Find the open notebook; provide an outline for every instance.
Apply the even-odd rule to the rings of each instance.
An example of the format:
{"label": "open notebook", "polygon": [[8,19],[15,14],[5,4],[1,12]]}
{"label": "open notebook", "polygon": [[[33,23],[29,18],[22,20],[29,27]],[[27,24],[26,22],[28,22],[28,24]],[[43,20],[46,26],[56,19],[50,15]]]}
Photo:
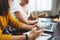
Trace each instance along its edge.
{"label": "open notebook", "polygon": [[53,22],[52,23],[52,19],[46,18],[39,18],[39,20],[37,24],[37,25],[45,31],[53,32],[54,30],[53,31],[54,27],[58,24]]}

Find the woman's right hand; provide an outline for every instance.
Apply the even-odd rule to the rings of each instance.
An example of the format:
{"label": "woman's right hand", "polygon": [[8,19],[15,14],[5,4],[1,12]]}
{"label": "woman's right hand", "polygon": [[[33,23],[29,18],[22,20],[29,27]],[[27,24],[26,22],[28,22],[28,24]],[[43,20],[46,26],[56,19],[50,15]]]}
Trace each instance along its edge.
{"label": "woman's right hand", "polygon": [[49,15],[45,12],[43,12],[37,16],[40,18],[41,17],[47,17]]}
{"label": "woman's right hand", "polygon": [[29,34],[28,35],[29,40],[34,40],[41,35],[42,35],[43,31],[44,30],[37,30],[37,28],[33,28]]}

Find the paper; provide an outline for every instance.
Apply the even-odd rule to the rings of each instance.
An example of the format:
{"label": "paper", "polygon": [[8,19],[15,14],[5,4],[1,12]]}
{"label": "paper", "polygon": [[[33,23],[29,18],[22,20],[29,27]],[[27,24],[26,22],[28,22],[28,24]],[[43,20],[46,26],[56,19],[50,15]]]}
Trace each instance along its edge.
{"label": "paper", "polygon": [[52,35],[43,33],[41,37],[40,35],[36,40],[48,40],[51,36]]}
{"label": "paper", "polygon": [[39,27],[46,27],[51,24],[51,19],[45,18],[39,18],[39,20],[37,24]]}

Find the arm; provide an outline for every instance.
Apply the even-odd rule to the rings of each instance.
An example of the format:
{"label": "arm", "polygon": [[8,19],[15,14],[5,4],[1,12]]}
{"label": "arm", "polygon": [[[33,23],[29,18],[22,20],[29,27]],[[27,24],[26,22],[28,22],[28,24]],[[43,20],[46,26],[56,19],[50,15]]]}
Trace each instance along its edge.
{"label": "arm", "polygon": [[32,12],[31,13],[29,19],[32,20],[34,20],[38,18],[38,16],[34,16]]}
{"label": "arm", "polygon": [[[13,36],[9,34],[2,34],[2,30],[0,30],[0,40],[26,40],[26,36],[25,35],[15,35],[15,36]],[[29,37],[29,38],[31,38]],[[29,40],[30,40],[30,39]]]}
{"label": "arm", "polygon": [[29,24],[34,24],[38,22],[37,18],[36,20],[25,20],[23,16],[22,16],[20,12],[16,11],[15,14],[18,19],[24,23]]}
{"label": "arm", "polygon": [[49,15],[45,12],[42,12],[42,13],[36,16],[35,17],[31,11],[30,18],[32,19],[36,19],[42,17],[47,17]]}
{"label": "arm", "polygon": [[[2,34],[2,30],[0,30],[0,40],[26,40],[26,35],[25,34],[21,35],[16,35],[14,36],[13,34],[13,36],[9,34]],[[42,34],[43,30],[40,30],[32,29],[30,33],[28,35],[28,40],[32,40],[35,39]]]}
{"label": "arm", "polygon": [[16,35],[14,36],[12,36],[12,40],[26,40],[26,36],[24,35],[17,35],[19,36]]}
{"label": "arm", "polygon": [[30,30],[35,26],[33,25],[28,25],[21,22],[16,19],[15,19],[10,13],[8,18],[9,20],[9,24],[16,28],[17,29],[21,29]]}
{"label": "arm", "polygon": [[[44,30],[36,30],[36,28],[33,28],[28,35],[28,40],[34,40],[41,35],[42,35],[43,31]],[[13,36],[14,38],[13,39],[17,38],[19,40],[23,40],[24,39],[25,40],[26,40],[26,36],[24,34],[22,35],[17,36]],[[20,37],[21,39],[19,39]],[[23,39],[22,39],[22,38],[23,38]]]}

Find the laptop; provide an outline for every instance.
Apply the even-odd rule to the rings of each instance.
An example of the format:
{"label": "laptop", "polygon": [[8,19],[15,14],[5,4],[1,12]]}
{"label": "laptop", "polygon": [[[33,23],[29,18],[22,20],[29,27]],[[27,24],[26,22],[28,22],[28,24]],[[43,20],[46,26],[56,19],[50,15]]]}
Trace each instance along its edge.
{"label": "laptop", "polygon": [[52,32],[54,32],[54,28],[57,24],[58,23],[52,22],[52,19],[48,18],[39,18],[39,20],[37,24],[37,25],[45,31]]}

